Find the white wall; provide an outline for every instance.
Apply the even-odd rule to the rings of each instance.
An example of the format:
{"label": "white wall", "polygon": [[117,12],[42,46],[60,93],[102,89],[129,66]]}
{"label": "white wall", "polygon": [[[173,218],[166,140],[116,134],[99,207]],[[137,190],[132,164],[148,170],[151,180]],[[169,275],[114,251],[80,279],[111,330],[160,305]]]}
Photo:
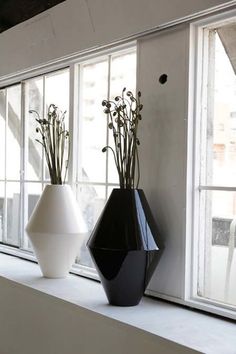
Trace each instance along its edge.
{"label": "white wall", "polygon": [[0,277],[0,312],[1,316],[0,327],[0,353],[5,354],[123,354],[185,354],[198,353],[198,351],[192,350],[149,333],[114,320],[56,298],[38,291],[13,282],[4,278]]}
{"label": "white wall", "polygon": [[[183,297],[184,282],[185,240],[186,176],[186,159],[187,119],[188,69],[189,27],[181,25],[174,29],[162,32],[158,35],[140,41],[138,48],[139,57],[138,66],[138,88],[142,91],[143,113],[143,119],[140,124],[140,139],[142,143],[140,147],[141,175],[141,184],[149,201],[159,228],[161,236],[165,239],[165,250],[149,288],[158,292],[179,298]],[[168,75],[167,81],[163,86],[159,82],[159,76],[164,73]]]}
{"label": "white wall", "polygon": [[115,40],[126,37],[141,31],[149,29],[169,21],[212,7],[229,2],[225,0],[68,0],[55,7],[5,32],[0,35],[0,76],[25,68],[33,66],[63,56],[89,48],[109,43]]}

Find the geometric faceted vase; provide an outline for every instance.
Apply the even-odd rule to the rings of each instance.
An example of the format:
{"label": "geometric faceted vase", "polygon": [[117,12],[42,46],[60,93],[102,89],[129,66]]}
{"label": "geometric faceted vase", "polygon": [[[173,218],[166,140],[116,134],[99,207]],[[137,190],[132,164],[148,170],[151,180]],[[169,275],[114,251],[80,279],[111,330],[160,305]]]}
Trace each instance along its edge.
{"label": "geometric faceted vase", "polygon": [[143,191],[138,189],[113,189],[111,194],[99,219],[87,243],[92,258],[99,275],[108,300],[110,304],[118,306],[134,306],[139,303],[149,282],[162,253],[162,248],[158,244],[156,226],[148,204]]}
{"label": "geometric faceted vase", "polygon": [[76,200],[69,185],[47,185],[44,190],[30,218],[26,227],[26,232],[30,240],[41,270],[44,276],[50,278],[62,278],[66,277],[75,259],[79,252],[81,244],[83,240],[83,234],[86,230]]}

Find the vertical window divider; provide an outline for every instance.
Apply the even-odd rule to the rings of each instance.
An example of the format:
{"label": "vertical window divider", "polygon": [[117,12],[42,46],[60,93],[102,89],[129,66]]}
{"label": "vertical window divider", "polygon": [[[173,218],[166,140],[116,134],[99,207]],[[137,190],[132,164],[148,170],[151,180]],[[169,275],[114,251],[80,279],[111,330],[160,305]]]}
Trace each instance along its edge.
{"label": "vertical window divider", "polygon": [[5,170],[4,177],[4,207],[3,226],[3,236],[2,240],[6,243],[7,241],[7,199],[6,180],[6,174],[7,164],[6,160],[7,154],[7,134],[8,116],[8,91],[9,90],[5,89],[5,153],[4,166]]}
{"label": "vertical window divider", "polygon": [[26,241],[24,235],[24,230],[26,223],[27,218],[28,202],[26,195],[26,191],[27,189],[24,182],[25,178],[26,165],[27,157],[27,149],[23,148],[26,146],[26,125],[25,121],[26,111],[26,105],[25,98],[26,100],[25,87],[25,82],[21,82],[21,122],[20,147],[21,145],[20,152],[21,150],[20,157],[20,214],[20,219],[19,226],[20,224],[19,246],[21,248],[26,248],[26,244],[25,246]]}
{"label": "vertical window divider", "polygon": [[[208,29],[202,29],[203,34],[202,39],[202,56],[203,60],[201,68],[201,77],[200,75],[201,84],[200,99],[199,104],[201,108],[200,115],[200,121],[199,154],[200,158],[199,161],[198,182],[198,186],[202,184],[203,180],[205,184],[206,170],[205,172],[206,160],[205,162],[207,149],[206,142],[206,135],[207,129],[206,125],[207,119],[207,98],[208,72],[208,60],[209,62],[208,53],[209,46],[208,33]],[[205,225],[206,221],[205,214],[206,208],[205,199],[205,195],[198,191],[199,195],[198,202],[198,228],[197,230],[198,234],[196,239],[198,240],[197,257],[197,285],[195,295],[196,297],[200,296],[206,280],[204,273],[205,265]],[[201,104],[202,101],[205,104]]]}
{"label": "vertical window divider", "polygon": [[74,146],[75,146],[77,150],[77,154],[75,153],[73,162],[75,163],[74,167],[76,168],[75,177],[75,183],[76,199],[77,197],[78,186],[82,179],[81,180],[80,171],[82,170],[81,161],[81,146],[82,124],[81,125],[82,118],[82,98],[81,100],[82,94],[82,89],[81,85],[82,77],[81,63],[80,63],[75,66],[77,67],[75,71],[74,70],[74,75],[76,75],[75,82],[76,87],[75,88],[74,95],[75,93],[76,110],[74,118],[75,122],[75,127],[77,127],[77,132],[75,137],[75,135],[72,137],[76,138],[76,142],[74,142]]}
{"label": "vertical window divider", "polygon": [[75,181],[77,181],[77,170],[78,158],[76,158],[76,151],[78,151],[78,143],[79,145],[78,136],[78,130],[79,126],[78,121],[78,95],[79,87],[78,89],[79,84],[78,73],[79,69],[77,64],[71,64],[69,70],[69,113],[68,111],[69,117],[69,121],[70,143],[70,156],[68,172],[68,182],[74,192],[76,192],[76,188]]}
{"label": "vertical window divider", "polygon": [[[206,44],[208,48],[207,67],[208,69],[206,75],[207,79],[206,86],[207,102],[206,100],[207,113],[205,131],[206,138],[204,140],[206,141],[205,150],[206,161],[205,162],[203,171],[204,175],[204,184],[209,185],[209,178],[212,179],[212,167],[210,168],[211,176],[209,176],[209,167],[206,172],[206,166],[209,166],[213,164],[213,153],[212,149],[213,141],[213,129],[212,122],[214,118],[214,106],[213,102],[214,98],[213,87],[214,89],[215,75],[215,34],[213,30],[205,30],[207,37]],[[203,278],[205,294],[210,294],[211,282],[211,277],[209,276],[211,267],[212,247],[212,241],[210,237],[207,237],[207,234],[212,235],[212,221],[211,223],[212,208],[211,201],[207,197],[207,193],[213,193],[205,191],[200,193],[204,195],[203,199],[204,199],[204,231],[206,231],[201,233],[204,234],[204,280]],[[198,254],[201,254],[200,249]],[[200,205],[202,211],[203,209]]]}
{"label": "vertical window divider", "polygon": [[[204,246],[204,233],[205,227],[203,224],[203,219],[204,211],[201,207],[202,201],[202,195],[199,190],[199,186],[204,178],[202,175],[206,173],[200,167],[203,163],[202,157],[205,159],[205,153],[202,151],[206,151],[205,140],[206,140],[203,136],[206,131],[204,115],[207,113],[205,108],[207,103],[206,99],[207,95],[206,91],[207,87],[207,76],[208,48],[208,30],[196,27],[197,56],[196,69],[195,76],[196,80],[195,116],[194,128],[195,132],[194,137],[194,154],[193,159],[194,163],[193,172],[193,221],[192,219],[193,226],[192,263],[191,296],[194,300],[200,296],[200,291],[203,287],[204,279],[203,275],[204,263],[204,255],[201,251]],[[201,58],[204,58],[203,62]],[[200,218],[202,221],[200,224]]]}
{"label": "vertical window divider", "polygon": [[[105,184],[105,200],[107,200],[108,196],[108,183],[109,165],[109,149],[107,149],[106,156],[106,172],[105,179],[106,177]],[[108,57],[108,83],[107,96],[107,100],[111,99],[110,98],[111,92],[111,61],[112,57],[110,54]],[[106,117],[107,121],[106,140],[106,146],[110,145],[109,144],[109,135],[108,120],[108,116]]]}
{"label": "vertical window divider", "polygon": [[[45,183],[46,178],[45,171],[45,155],[43,147],[42,148],[42,191],[43,191]],[[46,111],[45,94],[45,75],[43,75],[43,92],[42,99],[43,103],[42,101],[43,109],[43,117],[45,117]]]}
{"label": "vertical window divider", "polygon": [[188,83],[189,87],[188,104],[188,111],[187,115],[188,119],[187,130],[187,162],[186,205],[186,219],[185,244],[186,242],[185,251],[185,257],[184,262],[185,276],[183,284],[183,288],[184,300],[187,301],[193,297],[193,287],[196,283],[193,281],[194,273],[195,257],[193,245],[193,237],[192,237],[194,230],[194,211],[195,213],[194,205],[196,189],[195,188],[196,183],[195,178],[195,166],[196,154],[195,147],[197,118],[197,109],[195,94],[198,92],[197,85],[198,60],[196,59],[199,55],[199,43],[197,33],[198,33],[197,29],[194,25],[190,25],[189,48],[189,74]]}

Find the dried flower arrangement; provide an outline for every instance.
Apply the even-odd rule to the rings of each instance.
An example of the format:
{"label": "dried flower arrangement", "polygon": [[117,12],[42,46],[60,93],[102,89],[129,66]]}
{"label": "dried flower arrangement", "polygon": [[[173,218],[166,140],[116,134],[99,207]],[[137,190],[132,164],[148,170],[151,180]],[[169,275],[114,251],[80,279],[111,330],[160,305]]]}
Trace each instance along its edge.
{"label": "dried flower arrangement", "polygon": [[36,115],[36,120],[39,125],[36,129],[36,132],[40,134],[41,138],[35,140],[43,146],[43,147],[51,181],[51,184],[64,184],[66,179],[68,168],[70,153],[70,146],[69,131],[65,129],[65,117],[66,111],[62,112],[58,108],[55,104],[50,104],[48,108],[47,114],[47,118],[41,119],[37,111],[33,110],[28,111]]}
{"label": "dried flower arrangement", "polygon": [[[103,100],[101,105],[105,107],[104,112],[108,117],[108,128],[112,130],[114,141],[114,148],[108,145],[101,150],[105,153],[109,149],[112,151],[116,167],[118,172],[120,188],[123,189],[129,189],[138,188],[140,176],[140,170],[138,152],[138,146],[140,142],[137,136],[138,124],[142,117],[140,112],[144,106],[140,102],[141,92],[139,91],[136,99],[131,91],[126,91],[126,88],[123,88],[121,96],[115,96],[114,101],[110,100]],[[136,175],[136,165],[137,167],[137,178]]]}

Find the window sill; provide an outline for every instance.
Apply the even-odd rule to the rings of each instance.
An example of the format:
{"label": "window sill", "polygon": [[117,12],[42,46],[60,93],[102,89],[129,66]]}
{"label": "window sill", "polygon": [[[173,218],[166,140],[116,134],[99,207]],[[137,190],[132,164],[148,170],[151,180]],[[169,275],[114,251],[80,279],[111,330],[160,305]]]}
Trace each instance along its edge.
{"label": "window sill", "polygon": [[181,345],[190,350],[196,350],[205,353],[235,353],[236,343],[235,329],[235,324],[230,321],[213,317],[206,314],[199,313],[177,305],[144,297],[138,306],[125,308],[110,306],[107,305],[107,300],[100,283],[81,277],[74,275],[70,275],[65,279],[49,279],[43,278],[37,264],[4,254],[0,254],[0,276],[11,281],[47,294],[53,297],[61,299],[68,303],[70,303],[115,320],[122,324],[122,323],[152,334],[171,342]]}

